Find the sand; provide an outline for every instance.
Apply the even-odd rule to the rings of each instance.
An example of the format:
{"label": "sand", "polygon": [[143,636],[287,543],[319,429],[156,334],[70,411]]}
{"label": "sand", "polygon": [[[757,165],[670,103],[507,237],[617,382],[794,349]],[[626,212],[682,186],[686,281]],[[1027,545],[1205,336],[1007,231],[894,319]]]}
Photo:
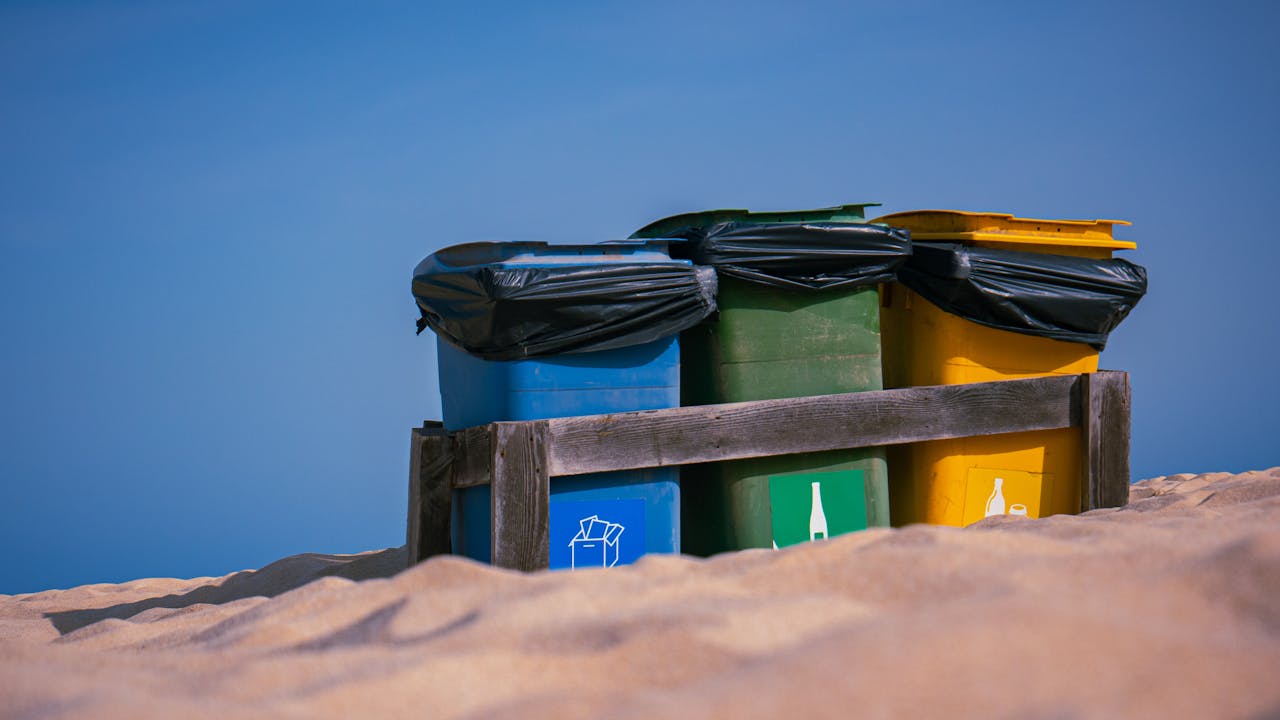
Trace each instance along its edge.
{"label": "sand", "polygon": [[626,569],[520,575],[453,558],[437,558],[405,571],[403,548],[348,556],[304,555],[222,578],[156,579],[0,597],[0,716],[23,718],[592,718],[596,717],[869,718],[1280,717],[1280,468],[1251,473],[1170,476],[1136,483],[1127,508],[1043,519],[996,517],[965,529],[917,526],[870,531],[780,551],[747,551],[712,558],[649,557]]}

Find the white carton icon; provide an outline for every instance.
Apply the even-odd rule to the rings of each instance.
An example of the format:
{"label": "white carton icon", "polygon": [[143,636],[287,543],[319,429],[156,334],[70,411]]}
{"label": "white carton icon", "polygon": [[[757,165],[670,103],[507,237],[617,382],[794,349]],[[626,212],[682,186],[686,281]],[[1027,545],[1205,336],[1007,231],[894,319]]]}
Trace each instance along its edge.
{"label": "white carton icon", "polygon": [[588,567],[612,567],[617,563],[619,556],[619,538],[625,529],[621,524],[600,520],[596,514],[579,520],[580,530],[569,544],[571,551],[571,568]]}

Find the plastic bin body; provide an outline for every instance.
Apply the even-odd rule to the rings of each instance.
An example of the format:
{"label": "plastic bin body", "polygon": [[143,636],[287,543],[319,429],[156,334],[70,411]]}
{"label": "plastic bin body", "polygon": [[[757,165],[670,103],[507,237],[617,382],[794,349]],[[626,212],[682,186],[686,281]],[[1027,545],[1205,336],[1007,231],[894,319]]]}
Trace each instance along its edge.
{"label": "plastic bin body", "polygon": [[[654,342],[618,349],[514,361],[487,361],[471,355],[437,338],[443,422],[451,431],[498,421],[515,421],[675,407],[679,404],[679,341],[674,336]],[[646,553],[679,553],[681,548],[679,519],[680,495],[678,469],[666,468],[553,478],[550,488],[550,568],[595,567],[627,564]],[[488,486],[454,490],[452,514],[452,551],[479,561],[491,562],[490,512],[491,494]],[[601,256],[595,246],[550,246],[531,257],[522,253],[511,260],[525,265],[582,262],[675,262],[665,254],[665,243],[650,243]],[[594,532],[578,538],[594,524],[580,522],[594,516],[610,535],[599,539]]]}
{"label": "plastic bin body", "polygon": [[[875,287],[808,292],[770,287],[720,275],[718,295],[719,321],[699,325],[681,334],[681,405],[702,405],[882,389],[878,296]],[[828,536],[890,523],[885,451],[876,448],[781,456],[682,467],[682,537],[685,552],[701,555],[748,548],[780,547],[809,539],[812,509],[811,483],[819,483]],[[860,204],[822,210],[774,213],[720,210],[659,220],[636,234],[665,233],[700,222],[865,222]]]}
{"label": "plastic bin body", "polygon": [[[888,448],[890,499],[894,526],[917,522],[963,526],[983,519],[991,509],[1037,517],[1080,511],[1081,445],[1077,428],[916,443]],[[990,328],[948,313],[899,284],[881,287],[884,376],[886,387],[958,384],[1044,376],[1096,372],[1099,352],[1090,346]],[[1024,219],[1005,214],[928,211],[892,214],[875,221],[911,230],[914,242],[961,242],[972,246],[1107,259],[1115,250],[1136,248],[1133,243],[1112,238],[1112,227],[1124,221],[1074,221]]]}

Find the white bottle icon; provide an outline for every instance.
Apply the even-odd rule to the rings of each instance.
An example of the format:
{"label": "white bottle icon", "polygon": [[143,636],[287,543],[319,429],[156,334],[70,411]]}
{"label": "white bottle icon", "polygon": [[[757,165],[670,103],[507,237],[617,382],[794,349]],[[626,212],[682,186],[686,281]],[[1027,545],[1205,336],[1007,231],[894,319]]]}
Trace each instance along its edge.
{"label": "white bottle icon", "polygon": [[1003,479],[998,477],[994,479],[994,487],[992,492],[987,501],[985,517],[990,517],[994,515],[1001,515],[1005,514],[1006,505],[1002,490]]}
{"label": "white bottle icon", "polygon": [[811,482],[812,494],[812,503],[810,521],[810,541],[821,539],[825,540],[829,537],[827,521],[822,504],[819,482]]}

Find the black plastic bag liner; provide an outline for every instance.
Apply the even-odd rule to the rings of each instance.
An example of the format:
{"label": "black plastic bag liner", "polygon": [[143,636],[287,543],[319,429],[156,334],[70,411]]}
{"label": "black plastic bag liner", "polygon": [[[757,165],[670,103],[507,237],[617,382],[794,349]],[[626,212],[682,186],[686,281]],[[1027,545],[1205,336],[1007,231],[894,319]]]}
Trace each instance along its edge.
{"label": "black plastic bag liner", "polygon": [[[421,314],[417,332],[429,327],[444,339],[475,356],[491,360],[511,360],[621,348],[661,339],[692,327],[715,311],[716,276],[713,270],[675,261],[594,262],[612,246],[625,256],[625,249],[654,244],[642,242],[605,243],[599,246],[555,246],[544,243],[472,243],[446,248],[427,257],[415,268],[412,289]],[[536,255],[549,249],[559,251],[521,263],[507,262],[522,249]],[[586,250],[580,258],[572,255],[575,249]]]}
{"label": "black plastic bag liner", "polygon": [[690,241],[685,245],[672,246],[672,252],[701,265],[711,265],[724,275],[774,287],[815,290],[859,287],[894,280],[896,270],[911,254],[910,234],[907,230],[863,223],[827,222],[799,223],[751,223],[725,222],[702,227],[692,226],[675,231],[673,235]]}
{"label": "black plastic bag liner", "polygon": [[1072,342],[1086,343],[1100,350],[1105,346],[1109,332],[1119,325],[1147,291],[1148,281],[1146,269],[1123,259],[1100,260],[1077,257],[972,247],[958,244],[916,242],[913,257],[899,271],[899,282],[950,313],[989,327]]}

